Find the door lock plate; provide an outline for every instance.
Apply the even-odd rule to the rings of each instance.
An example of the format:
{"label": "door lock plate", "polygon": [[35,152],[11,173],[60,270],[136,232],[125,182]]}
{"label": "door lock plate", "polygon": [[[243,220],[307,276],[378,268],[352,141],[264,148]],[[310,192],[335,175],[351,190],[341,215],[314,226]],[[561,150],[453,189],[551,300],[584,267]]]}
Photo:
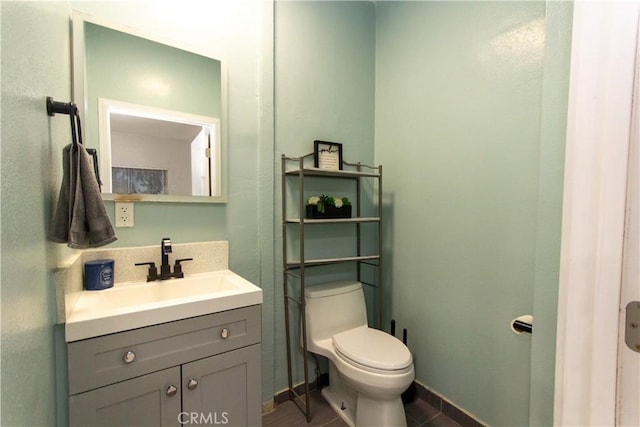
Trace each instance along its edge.
{"label": "door lock plate", "polygon": [[627,304],[626,309],[625,336],[625,342],[630,349],[640,353],[640,301],[633,301]]}

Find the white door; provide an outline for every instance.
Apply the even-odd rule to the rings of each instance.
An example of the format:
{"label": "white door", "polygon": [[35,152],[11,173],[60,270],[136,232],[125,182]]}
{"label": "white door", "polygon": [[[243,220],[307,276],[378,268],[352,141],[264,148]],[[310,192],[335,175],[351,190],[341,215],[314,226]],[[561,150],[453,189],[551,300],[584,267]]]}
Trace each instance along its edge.
{"label": "white door", "polygon": [[631,134],[629,152],[627,192],[627,200],[624,242],[619,331],[617,394],[616,399],[616,426],[640,426],[640,250],[640,239],[639,235],[640,223],[640,105],[640,55],[636,55],[636,71],[634,87],[634,103],[631,124]]}
{"label": "white door", "polygon": [[554,425],[604,426],[623,425],[640,426],[640,355],[624,344],[625,318],[620,317],[629,300],[640,300],[638,236],[639,221],[638,132],[638,108],[631,108],[640,96],[638,83],[637,58],[638,20],[640,13],[640,0],[628,1],[578,1],[574,2],[573,32],[566,156],[556,355]]}
{"label": "white door", "polygon": [[191,143],[191,171],[192,195],[205,196],[210,196],[209,185],[209,157],[208,153],[209,145],[208,128],[203,127],[201,131],[194,139]]}

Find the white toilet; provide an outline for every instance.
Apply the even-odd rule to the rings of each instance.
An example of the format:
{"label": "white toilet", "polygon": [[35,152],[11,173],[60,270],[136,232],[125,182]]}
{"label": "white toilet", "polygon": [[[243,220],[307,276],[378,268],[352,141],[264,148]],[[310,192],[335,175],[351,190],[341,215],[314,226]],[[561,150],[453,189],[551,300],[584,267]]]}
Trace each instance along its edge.
{"label": "white toilet", "polygon": [[401,395],[415,379],[411,353],[400,340],[382,331],[368,327],[364,295],[361,282],[350,282],[334,283],[310,287],[305,290],[306,308],[307,346],[309,351],[327,357],[329,361],[329,387],[322,389],[322,395],[348,425],[360,427],[387,426],[407,426]]}

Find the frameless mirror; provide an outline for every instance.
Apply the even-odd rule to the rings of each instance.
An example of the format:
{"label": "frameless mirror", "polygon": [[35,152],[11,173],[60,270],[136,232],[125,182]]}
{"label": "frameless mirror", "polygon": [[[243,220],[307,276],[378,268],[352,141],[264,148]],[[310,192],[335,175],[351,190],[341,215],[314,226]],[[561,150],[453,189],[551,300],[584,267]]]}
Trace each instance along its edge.
{"label": "frameless mirror", "polygon": [[85,145],[99,150],[103,198],[110,200],[127,200],[185,202],[226,202],[225,130],[223,124],[226,102],[224,69],[221,61],[171,44],[123,27],[98,21],[85,14],[74,12],[73,26],[74,98],[84,116]]}

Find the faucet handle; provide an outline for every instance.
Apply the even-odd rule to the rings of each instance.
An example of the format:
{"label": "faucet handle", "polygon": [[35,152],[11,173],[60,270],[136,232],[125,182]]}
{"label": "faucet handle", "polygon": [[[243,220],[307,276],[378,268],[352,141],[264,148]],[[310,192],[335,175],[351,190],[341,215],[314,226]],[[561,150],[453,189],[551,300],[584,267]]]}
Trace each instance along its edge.
{"label": "faucet handle", "polygon": [[181,262],[187,261],[191,261],[194,259],[192,258],[185,258],[181,259],[176,259],[175,261],[174,270],[174,274],[182,274],[182,267]]}
{"label": "faucet handle", "polygon": [[135,266],[139,266],[148,265],[149,267],[148,269],[147,282],[156,280],[158,276],[157,269],[154,262],[145,262],[141,263],[135,263]]}

